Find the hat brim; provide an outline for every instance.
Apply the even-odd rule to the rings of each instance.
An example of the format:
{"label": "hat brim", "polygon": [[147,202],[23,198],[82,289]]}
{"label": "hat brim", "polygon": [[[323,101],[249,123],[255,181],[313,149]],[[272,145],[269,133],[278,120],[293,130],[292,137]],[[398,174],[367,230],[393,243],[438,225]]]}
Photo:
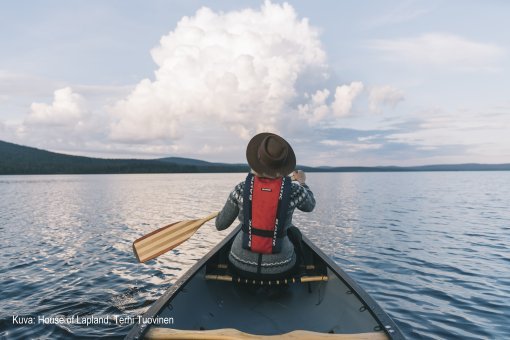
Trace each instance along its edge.
{"label": "hat brim", "polygon": [[287,175],[291,173],[295,169],[296,165],[296,159],[295,154],[292,148],[289,143],[282,138],[286,144],[288,149],[288,153],[287,158],[285,164],[278,168],[272,168],[265,165],[261,163],[257,156],[259,147],[264,139],[269,136],[277,136],[272,133],[260,133],[253,137],[250,141],[247,146],[246,153],[246,158],[250,167],[259,174],[264,174],[268,175],[272,177],[282,177]]}

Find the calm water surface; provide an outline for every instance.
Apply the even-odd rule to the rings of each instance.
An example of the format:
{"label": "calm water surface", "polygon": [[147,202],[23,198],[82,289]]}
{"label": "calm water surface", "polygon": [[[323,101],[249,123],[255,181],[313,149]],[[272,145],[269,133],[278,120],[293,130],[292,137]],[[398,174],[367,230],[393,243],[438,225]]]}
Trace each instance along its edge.
{"label": "calm water surface", "polygon": [[[212,223],[208,223],[190,240],[176,249],[147,264],[136,263],[130,243],[135,239],[170,222],[201,217],[220,209],[233,186],[244,178],[244,174],[166,174],[146,175],[0,176],[0,288],[0,338],[23,338],[123,337],[131,326],[113,323],[87,326],[76,324],[48,325],[38,322],[38,317],[67,316],[139,316],[185,271],[228,233],[215,231]],[[296,213],[294,221],[308,237],[329,255],[370,293],[392,317],[409,338],[471,338],[501,339],[510,337],[510,172],[436,172],[432,173],[365,173],[309,174],[309,184],[317,197],[317,208],[312,214]],[[36,320],[34,325],[13,324],[13,316],[17,316],[17,324],[23,318]]]}

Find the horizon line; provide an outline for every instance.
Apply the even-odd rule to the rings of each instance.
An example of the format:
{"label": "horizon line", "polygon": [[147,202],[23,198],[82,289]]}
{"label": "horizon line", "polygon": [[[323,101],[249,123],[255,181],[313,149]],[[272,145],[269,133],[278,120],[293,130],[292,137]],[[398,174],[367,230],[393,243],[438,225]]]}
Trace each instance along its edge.
{"label": "horizon line", "polygon": [[[63,155],[71,157],[79,157],[104,160],[128,160],[151,161],[158,161],[169,158],[178,158],[209,163],[213,165],[218,164],[236,166],[249,166],[246,162],[237,162],[232,163],[220,161],[212,161],[178,155],[180,156],[166,156],[155,158],[146,158],[126,157],[108,158],[93,156],[87,156],[54,151],[43,149],[37,147],[20,144],[15,143],[3,140],[0,140],[1,142],[27,148],[35,149],[40,151]],[[332,165],[323,165],[313,166],[301,164],[297,164],[296,168],[299,166],[308,168],[321,169],[348,168],[399,168],[404,169],[420,167],[441,166],[465,166],[470,165],[487,166],[510,165],[510,159],[508,162],[498,163],[484,163],[474,162],[452,163],[433,163],[413,165]]]}

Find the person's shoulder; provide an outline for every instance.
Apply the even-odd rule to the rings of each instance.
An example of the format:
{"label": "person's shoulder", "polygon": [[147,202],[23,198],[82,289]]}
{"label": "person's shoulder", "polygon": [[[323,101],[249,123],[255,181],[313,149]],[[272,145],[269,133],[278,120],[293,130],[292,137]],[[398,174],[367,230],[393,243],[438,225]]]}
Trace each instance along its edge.
{"label": "person's shoulder", "polygon": [[242,192],[244,188],[245,184],[245,183],[246,182],[242,181],[240,182],[235,186],[233,191],[238,192]]}
{"label": "person's shoulder", "polygon": [[230,196],[230,200],[234,202],[232,203],[237,203],[242,202],[242,198],[244,194],[244,182],[241,182],[237,184],[231,192],[229,198]]}

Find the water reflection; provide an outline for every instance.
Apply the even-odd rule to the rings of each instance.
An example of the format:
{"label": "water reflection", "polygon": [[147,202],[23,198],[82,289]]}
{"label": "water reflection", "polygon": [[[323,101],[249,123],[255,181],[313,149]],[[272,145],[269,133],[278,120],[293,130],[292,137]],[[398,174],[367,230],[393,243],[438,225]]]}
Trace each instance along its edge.
{"label": "water reflection", "polygon": [[[510,333],[507,321],[510,302],[509,243],[510,213],[506,206],[510,199],[510,172],[493,173],[380,173],[308,174],[308,181],[317,198],[317,208],[312,214],[296,213],[293,221],[311,239],[355,278],[392,316],[410,338],[420,337],[447,338],[458,336],[469,338],[501,338]],[[26,176],[0,176],[0,228],[2,235],[0,282],[2,289],[0,319],[2,326],[0,337],[31,338],[66,338],[70,336],[119,337],[128,332],[129,326],[114,325],[89,327],[73,325],[63,327],[44,325],[24,327],[11,325],[12,315],[140,315],[181,275],[230,231],[217,232],[211,221],[203,226],[188,242],[146,264],[136,263],[131,246],[135,239],[171,222],[202,217],[220,209],[234,185],[245,178],[243,174],[165,174],[158,175]]]}

